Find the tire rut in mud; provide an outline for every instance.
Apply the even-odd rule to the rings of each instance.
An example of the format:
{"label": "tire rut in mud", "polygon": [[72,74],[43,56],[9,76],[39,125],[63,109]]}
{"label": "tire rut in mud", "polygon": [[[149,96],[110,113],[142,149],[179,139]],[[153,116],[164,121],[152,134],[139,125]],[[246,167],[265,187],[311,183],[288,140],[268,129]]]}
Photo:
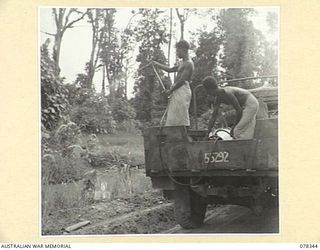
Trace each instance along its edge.
{"label": "tire rut in mud", "polygon": [[240,206],[232,205],[209,205],[206,214],[205,218],[204,223],[201,227],[193,229],[188,229],[182,228],[179,224],[170,229],[160,232],[163,234],[175,234],[180,233],[184,234],[193,233],[199,234],[206,233],[215,233],[219,232],[219,226],[226,226],[231,223],[235,220],[249,213],[249,209]]}

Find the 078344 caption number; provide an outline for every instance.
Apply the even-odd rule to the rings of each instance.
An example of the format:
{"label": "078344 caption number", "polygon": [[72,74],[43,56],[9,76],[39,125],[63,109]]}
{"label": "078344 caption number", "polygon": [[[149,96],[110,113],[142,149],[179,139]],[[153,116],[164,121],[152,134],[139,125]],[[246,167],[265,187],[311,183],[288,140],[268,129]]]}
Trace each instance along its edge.
{"label": "078344 caption number", "polygon": [[317,244],[309,243],[304,243],[299,245],[301,249],[302,248],[309,249],[314,248],[318,248],[318,245]]}
{"label": "078344 caption number", "polygon": [[225,151],[221,151],[223,152],[215,152],[205,153],[204,156],[204,162],[205,164],[212,163],[217,162],[215,163],[224,162],[229,162],[229,152]]}

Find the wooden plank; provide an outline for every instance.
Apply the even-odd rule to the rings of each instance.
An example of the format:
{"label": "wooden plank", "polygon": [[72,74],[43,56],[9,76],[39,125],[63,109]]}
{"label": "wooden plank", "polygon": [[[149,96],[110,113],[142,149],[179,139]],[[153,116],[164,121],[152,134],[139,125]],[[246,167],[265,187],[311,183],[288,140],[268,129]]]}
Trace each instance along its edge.
{"label": "wooden plank", "polygon": [[76,230],[87,225],[91,223],[90,221],[83,221],[78,223],[65,228],[64,230],[68,232],[71,232]]}

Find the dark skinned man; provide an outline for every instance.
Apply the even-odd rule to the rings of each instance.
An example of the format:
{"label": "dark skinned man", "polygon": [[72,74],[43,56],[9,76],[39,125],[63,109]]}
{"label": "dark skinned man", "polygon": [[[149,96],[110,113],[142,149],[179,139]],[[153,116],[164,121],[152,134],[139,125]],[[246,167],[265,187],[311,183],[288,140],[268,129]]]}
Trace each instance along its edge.
{"label": "dark skinned man", "polygon": [[178,57],[182,59],[181,63],[177,66],[171,67],[161,64],[153,60],[153,64],[159,68],[167,72],[177,72],[176,80],[169,90],[165,91],[166,95],[170,97],[167,109],[167,118],[164,126],[190,126],[189,114],[188,110],[190,105],[192,93],[191,92],[190,83],[194,69],[193,62],[189,58],[189,51],[190,47],[188,42],[181,40],[176,45],[176,53]]}
{"label": "dark skinned man", "polygon": [[237,139],[251,139],[253,138],[256,121],[256,116],[258,111],[259,105],[258,100],[247,90],[241,88],[229,86],[222,88],[218,86],[215,77],[207,76],[201,81],[206,91],[208,96],[215,97],[214,107],[214,111],[211,118],[209,122],[208,129],[207,138],[211,131],[217,118],[219,107],[221,103],[227,104],[232,106],[236,111],[236,119],[234,124],[231,130],[231,136]]}

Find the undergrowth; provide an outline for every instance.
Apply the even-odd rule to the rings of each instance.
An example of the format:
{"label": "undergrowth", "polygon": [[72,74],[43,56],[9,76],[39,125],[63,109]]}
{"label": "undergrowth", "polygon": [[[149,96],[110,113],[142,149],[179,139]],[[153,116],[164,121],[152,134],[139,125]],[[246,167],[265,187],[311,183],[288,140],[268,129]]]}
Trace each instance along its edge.
{"label": "undergrowth", "polygon": [[42,137],[42,171],[41,175],[42,185],[42,223],[45,223],[51,214],[56,211],[82,206],[103,200],[111,200],[141,193],[151,190],[151,183],[150,179],[146,177],[143,170],[136,167],[131,167],[144,163],[143,146],[143,140],[141,136],[127,133],[119,135],[108,135],[82,134],[77,126],[70,122],[59,127],[54,133],[46,134],[44,133]]}

